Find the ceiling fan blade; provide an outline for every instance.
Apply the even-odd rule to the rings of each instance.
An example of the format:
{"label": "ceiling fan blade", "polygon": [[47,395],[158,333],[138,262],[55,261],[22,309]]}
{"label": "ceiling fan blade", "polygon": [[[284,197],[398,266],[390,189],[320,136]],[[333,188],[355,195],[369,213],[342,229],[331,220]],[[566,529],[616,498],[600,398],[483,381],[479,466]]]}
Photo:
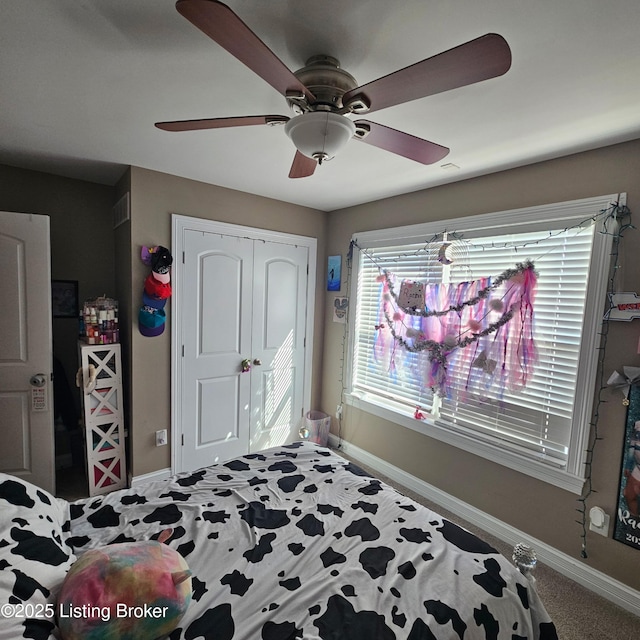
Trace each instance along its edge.
{"label": "ceiling fan blade", "polygon": [[244,64],[283,95],[290,91],[304,94],[310,101],[314,100],[314,96],[267,46],[228,6],[216,0],[177,0],[176,7],[179,13]]}
{"label": "ceiling fan blade", "polygon": [[382,109],[478,82],[502,75],[507,72],[511,65],[511,52],[508,44],[504,38],[497,34],[490,33],[356,88],[345,93],[342,99],[345,105],[359,100],[369,105],[369,112]]}
{"label": "ceiling fan blade", "polygon": [[297,150],[289,173],[289,178],[299,178],[312,176],[317,166],[317,161],[304,155]]}
{"label": "ceiling fan blade", "polygon": [[159,122],[155,123],[156,127],[163,130],[176,132],[209,129],[270,124],[268,125],[284,124],[290,119],[286,116],[274,115],[263,115],[259,116],[251,116],[229,117],[206,119],[200,119],[176,121]]}
{"label": "ceiling fan blade", "polygon": [[356,129],[368,129],[369,131],[365,136],[361,137],[357,134],[353,137],[366,143],[426,165],[437,162],[446,156],[450,150],[445,147],[389,127],[366,120],[355,121]]}

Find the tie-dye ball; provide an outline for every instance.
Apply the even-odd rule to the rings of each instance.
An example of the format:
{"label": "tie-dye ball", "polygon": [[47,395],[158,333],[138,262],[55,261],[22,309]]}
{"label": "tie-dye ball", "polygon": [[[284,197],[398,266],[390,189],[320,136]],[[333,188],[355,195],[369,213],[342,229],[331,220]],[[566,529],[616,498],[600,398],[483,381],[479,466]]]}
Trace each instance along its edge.
{"label": "tie-dye ball", "polygon": [[67,575],[59,595],[57,608],[58,624],[63,640],[154,640],[170,633],[177,625],[189,606],[192,590],[190,574],[187,564],[180,554],[161,542],[146,541],[111,545],[84,553],[74,564]]}

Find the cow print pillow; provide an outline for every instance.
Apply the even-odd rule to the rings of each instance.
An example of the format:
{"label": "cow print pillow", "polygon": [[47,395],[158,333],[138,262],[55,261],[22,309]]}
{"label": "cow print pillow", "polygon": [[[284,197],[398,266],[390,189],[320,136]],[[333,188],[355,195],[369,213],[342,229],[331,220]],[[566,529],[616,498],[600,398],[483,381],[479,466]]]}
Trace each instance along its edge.
{"label": "cow print pillow", "polygon": [[0,616],[0,632],[0,640],[14,640],[25,637],[35,640],[48,640],[54,630],[53,608],[45,609],[46,604],[55,606],[57,593],[63,582],[67,572],[76,558],[72,551],[64,542],[63,528],[68,518],[68,504],[37,487],[16,477],[0,473],[0,604],[14,606],[2,608]]}

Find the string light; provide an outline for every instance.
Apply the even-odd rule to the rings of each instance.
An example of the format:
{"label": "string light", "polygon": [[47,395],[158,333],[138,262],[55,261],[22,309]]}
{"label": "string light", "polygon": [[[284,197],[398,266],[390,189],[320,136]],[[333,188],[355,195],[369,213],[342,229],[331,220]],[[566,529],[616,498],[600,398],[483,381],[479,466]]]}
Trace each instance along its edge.
{"label": "string light", "polygon": [[[442,232],[433,234],[420,248],[410,252],[399,253],[390,258],[375,257],[365,248],[359,245],[357,240],[352,240],[352,244],[372,263],[378,267],[380,271],[384,271],[384,265],[389,263],[396,264],[407,258],[418,256],[423,253],[428,254],[433,250],[436,243],[440,246],[446,237],[447,242],[452,239],[472,248],[484,250],[489,249],[512,249],[516,252],[529,246],[535,246],[545,242],[550,239],[575,230],[577,235],[585,231],[593,224],[603,219],[603,233],[608,233],[606,228],[608,220],[616,216],[618,211],[621,207],[617,202],[602,210],[597,214],[586,218],[573,225],[554,231],[549,231],[548,235],[543,238],[518,242],[514,241],[505,241],[501,242],[491,241],[491,243],[473,242],[464,238],[464,234],[457,231],[449,231],[445,228]],[[546,254],[542,253],[534,261]]]}
{"label": "string light", "polygon": [[[604,366],[610,326],[609,314],[613,308],[612,296],[616,290],[617,273],[619,268],[619,258],[620,242],[626,230],[635,228],[630,221],[631,212],[627,206],[616,203],[606,210],[608,214],[604,221],[602,232],[613,236],[612,259],[608,284],[608,293],[609,307],[603,318],[602,328],[600,333],[601,339],[598,351],[597,373],[598,387],[597,397],[590,426],[591,430],[589,443],[586,450],[585,465],[585,483],[583,492],[578,500],[579,506],[576,510],[580,513],[580,519],[575,521],[581,526],[581,558],[588,559],[587,546],[587,501],[596,491],[593,487],[593,480],[592,476],[594,455],[598,442],[603,439],[599,432],[600,412],[602,405],[607,401],[602,397],[606,388]],[[608,232],[607,225],[611,219],[616,219],[619,224],[617,232]]]}
{"label": "string light", "polygon": [[[347,307],[347,314],[343,326],[343,330],[341,350],[341,358],[339,380],[341,389],[340,392],[340,405],[342,408],[338,413],[337,417],[338,423],[338,444],[336,448],[339,450],[342,448],[342,432],[344,408],[346,393],[345,368],[345,363],[347,358],[348,340],[348,334],[350,323],[350,303]],[[351,284],[353,249],[355,245],[353,239],[350,243],[348,252],[346,258],[346,267],[345,288],[348,296],[350,292]]]}

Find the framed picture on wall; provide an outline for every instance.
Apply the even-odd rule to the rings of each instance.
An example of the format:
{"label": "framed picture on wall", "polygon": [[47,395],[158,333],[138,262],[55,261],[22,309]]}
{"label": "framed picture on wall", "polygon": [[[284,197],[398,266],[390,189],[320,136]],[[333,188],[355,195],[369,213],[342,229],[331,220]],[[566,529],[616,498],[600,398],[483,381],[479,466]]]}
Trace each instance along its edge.
{"label": "framed picture on wall", "polygon": [[328,291],[339,291],[341,287],[341,255],[328,256],[327,288]]}
{"label": "framed picture on wall", "polygon": [[640,386],[635,384],[631,386],[628,398],[629,402],[626,421],[625,436],[623,448],[617,510],[614,533],[614,539],[640,550]]}
{"label": "framed picture on wall", "polygon": [[78,281],[72,280],[54,280],[52,283],[52,312],[54,318],[73,318],[78,319],[79,312],[78,295]]}

